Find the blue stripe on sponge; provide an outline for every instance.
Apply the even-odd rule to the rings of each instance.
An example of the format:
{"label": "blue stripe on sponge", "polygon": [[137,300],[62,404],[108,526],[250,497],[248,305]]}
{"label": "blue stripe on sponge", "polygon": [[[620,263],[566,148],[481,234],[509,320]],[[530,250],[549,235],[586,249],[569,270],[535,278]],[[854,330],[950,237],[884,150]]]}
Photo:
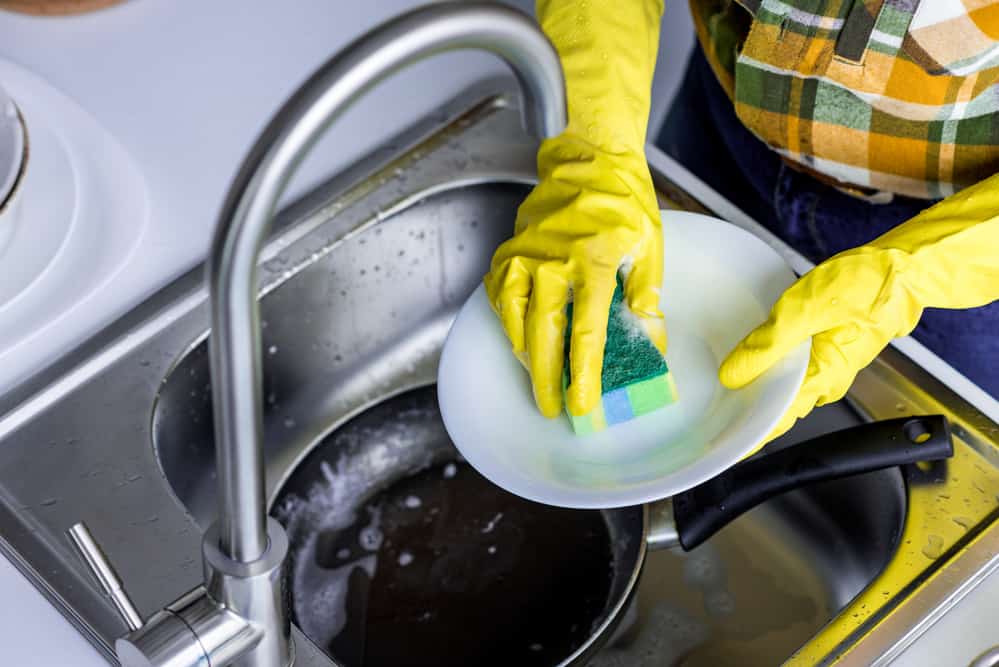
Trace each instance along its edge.
{"label": "blue stripe on sponge", "polygon": [[612,391],[603,395],[602,400],[605,419],[608,426],[630,420],[634,416],[628,392],[626,386]]}

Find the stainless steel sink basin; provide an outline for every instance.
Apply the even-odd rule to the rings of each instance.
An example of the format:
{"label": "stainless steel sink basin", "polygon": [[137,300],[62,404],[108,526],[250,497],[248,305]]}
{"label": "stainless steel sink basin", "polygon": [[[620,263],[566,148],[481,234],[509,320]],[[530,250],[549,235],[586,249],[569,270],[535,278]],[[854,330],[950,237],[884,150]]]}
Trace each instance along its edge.
{"label": "stainless steel sink basin", "polygon": [[[528,190],[524,185],[494,182],[440,190],[350,237],[270,291],[260,301],[264,327],[267,473],[270,497],[305,455],[348,418],[398,393],[434,381],[439,350],[452,317],[486,272],[493,248],[510,234],[516,208]],[[906,497],[901,473],[890,471],[850,479],[785,496],[748,515],[692,555],[661,555],[653,559],[642,590],[638,623],[680,619],[704,635],[782,634],[784,641],[769,640],[759,664],[778,663],[811,636],[868,583],[889,561],[904,522]],[[180,360],[164,380],[153,414],[153,442],[166,477],[177,496],[202,528],[209,526],[215,511],[214,455],[207,347],[203,341]],[[709,642],[710,652],[694,664],[723,664],[722,655],[736,662],[745,649],[739,643]],[[814,418],[810,431],[857,419],[842,405]],[[683,642],[667,641],[655,659],[678,657],[692,648]],[[644,629],[656,641],[664,642],[672,625]],[[636,628],[638,650],[645,649],[641,628]]]}
{"label": "stainless steel sink basin", "polygon": [[[594,665],[830,664],[835,661],[868,664],[889,655],[946,608],[955,593],[994,566],[986,554],[998,541],[993,526],[999,480],[996,426],[896,352],[888,351],[859,379],[848,402],[824,408],[793,430],[785,442],[873,418],[916,412],[945,412],[956,423],[958,454],[948,465],[928,470],[884,471],[788,494],[754,510],[691,554],[661,553],[649,559],[632,617],[614,644],[595,659]],[[505,79],[474,88],[426,119],[386,142],[385,147],[283,213],[264,255],[261,281],[265,383],[267,488],[271,499],[299,462],[346,421],[397,394],[433,383],[441,343],[456,309],[481,280],[494,247],[510,233],[515,210],[533,177],[535,143],[523,133]],[[215,512],[205,292],[201,270],[182,277],[37,378],[0,399],[0,542],[7,556],[111,659],[110,644],[124,626],[70,549],[62,531],[84,519],[118,569],[140,612],[148,614],[200,582],[200,534]],[[704,210],[661,173],[654,174],[664,205]],[[294,632],[300,666],[335,664],[298,631]]]}
{"label": "stainless steel sink basin", "polygon": [[[267,471],[270,494],[318,439],[354,413],[400,391],[435,381],[439,350],[454,314],[486,273],[493,249],[511,233],[515,210],[527,191],[525,185],[494,182],[439,191],[352,236],[287,279],[262,299]],[[203,341],[182,359],[165,379],[153,412],[153,441],[165,474],[178,497],[203,527],[215,513],[214,453],[207,346]]]}

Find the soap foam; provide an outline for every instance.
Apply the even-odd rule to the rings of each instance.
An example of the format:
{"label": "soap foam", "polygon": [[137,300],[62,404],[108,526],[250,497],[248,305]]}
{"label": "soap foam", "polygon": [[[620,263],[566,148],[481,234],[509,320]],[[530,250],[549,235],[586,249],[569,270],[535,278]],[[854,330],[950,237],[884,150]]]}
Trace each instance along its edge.
{"label": "soap foam", "polygon": [[295,618],[305,634],[321,645],[328,646],[343,630],[347,622],[346,605],[350,576],[355,568],[360,568],[372,579],[377,569],[377,552],[384,538],[380,528],[381,508],[368,507],[369,521],[358,534],[359,555],[352,558],[350,549],[342,548],[335,554],[340,565],[330,568],[320,566],[317,562],[320,537],[325,533],[341,531],[356,522],[357,516],[349,497],[358,491],[359,478],[341,461],[335,468],[324,460],[320,466],[325,481],[313,486],[307,499],[289,495],[274,513],[285,526],[295,548],[292,554]]}
{"label": "soap foam", "polygon": [[615,314],[623,325],[624,330],[630,340],[648,338],[648,334],[643,319],[633,312],[623,301],[615,305]]}
{"label": "soap foam", "polygon": [[[359,567],[373,580],[378,566],[378,552],[384,540],[381,524],[382,507],[363,505],[367,492],[387,481],[401,468],[413,473],[434,464],[433,450],[416,446],[444,431],[434,401],[425,404],[392,410],[379,424],[363,423],[348,424],[321,446],[332,457],[319,462],[320,480],[309,489],[306,496],[287,495],[275,509],[274,515],[284,525],[291,544],[291,584],[296,621],[307,636],[321,646],[328,646],[343,630],[347,622],[346,604],[351,573]],[[365,519],[367,523],[358,531],[356,548],[339,548],[331,564],[328,555],[317,552],[326,547],[322,537],[338,533]],[[423,504],[415,495],[406,503],[414,509]]]}

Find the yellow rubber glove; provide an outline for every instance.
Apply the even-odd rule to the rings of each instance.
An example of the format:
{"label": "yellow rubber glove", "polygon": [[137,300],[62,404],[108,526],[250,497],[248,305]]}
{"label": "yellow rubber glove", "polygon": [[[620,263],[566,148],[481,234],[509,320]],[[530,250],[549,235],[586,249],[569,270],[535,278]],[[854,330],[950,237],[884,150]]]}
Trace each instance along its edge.
{"label": "yellow rubber glove", "polygon": [[738,388],[750,382],[806,339],[812,337],[811,357],[806,377],[792,406],[767,441],[783,433],[815,407],[843,398],[858,372],[870,363],[893,338],[908,335],[916,326],[925,307],[965,309],[985,305],[999,298],[999,174],[944,200],[868,244],[838,254],[815,267],[782,295],[771,311],[770,318],[737,346],[720,367],[719,380],[728,388]]}
{"label": "yellow rubber glove", "polygon": [[542,27],[559,53],[566,79],[569,120],[564,134],[543,143],[537,157],[539,183],[519,208],[513,237],[498,248],[485,281],[488,296],[518,357],[531,374],[536,403],[543,414],[554,418],[561,409],[566,306],[571,296],[574,310],[570,350],[571,382],[567,397],[569,411],[578,416],[594,410],[601,396],[601,373],[608,314],[619,268],[626,272],[625,299],[630,308],[642,318],[656,345],[665,352],[666,334],[658,304],[663,258],[659,209],[644,153],[662,0],[630,0],[626,2],[539,0],[536,11]]}

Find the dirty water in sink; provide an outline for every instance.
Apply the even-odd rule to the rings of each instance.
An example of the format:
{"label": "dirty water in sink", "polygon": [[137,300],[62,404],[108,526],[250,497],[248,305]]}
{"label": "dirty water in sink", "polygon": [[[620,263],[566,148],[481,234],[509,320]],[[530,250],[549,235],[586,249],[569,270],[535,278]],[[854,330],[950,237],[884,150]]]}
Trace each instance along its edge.
{"label": "dirty water in sink", "polygon": [[567,657],[589,637],[592,624],[603,612],[611,582],[609,535],[599,513],[567,511],[533,504],[500,490],[463,463],[451,479],[444,479],[445,467],[435,468],[395,485],[377,501],[384,537],[375,574],[370,584],[364,642],[364,666],[419,664],[450,665],[553,665]]}
{"label": "dirty water in sink", "polygon": [[307,635],[348,667],[427,665],[552,665],[560,662],[586,641],[605,609],[612,580],[610,536],[602,513],[541,506],[498,489],[459,459],[442,429],[433,388],[424,388],[390,399],[344,425],[317,447],[286,482],[274,514],[287,527],[292,544],[292,591],[295,620]]}
{"label": "dirty water in sink", "polygon": [[[433,386],[396,395],[364,411],[323,439],[290,474],[277,497],[274,513],[286,526],[292,543],[291,582],[296,623],[309,637],[349,667],[365,666],[365,647],[399,654],[378,653],[381,664],[408,665],[491,664],[481,657],[465,659],[445,650],[469,638],[455,627],[437,636],[439,655],[418,655],[421,615],[440,611],[411,592],[409,600],[398,591],[406,577],[433,571],[432,521],[425,530],[420,522],[444,501],[435,495],[455,486],[450,502],[459,509],[452,516],[465,517],[469,554],[454,572],[477,577],[504,546],[486,538],[517,525],[510,510],[479,505],[480,490],[458,492],[463,468],[440,420]],[[592,667],[780,665],[873,580],[894,551],[905,515],[905,485],[898,470],[886,470],[813,486],[774,498],[734,522],[693,552],[666,551],[650,553],[631,607],[602,651],[589,660]],[[793,437],[803,439],[836,429],[854,418],[846,406],[836,404],[816,410]],[[411,614],[405,631],[374,627],[370,604],[378,596],[393,600],[386,617]],[[546,563],[548,578],[557,579],[565,566],[558,558],[584,551],[584,546],[564,547],[556,557],[532,549],[533,560]],[[511,639],[509,627],[545,612],[493,614],[494,629]],[[526,659],[502,657],[502,665],[555,664],[559,661],[528,653]],[[521,633],[517,646],[529,649],[536,640]],[[580,589],[564,604],[580,606]],[[533,605],[542,596],[523,598]]]}

